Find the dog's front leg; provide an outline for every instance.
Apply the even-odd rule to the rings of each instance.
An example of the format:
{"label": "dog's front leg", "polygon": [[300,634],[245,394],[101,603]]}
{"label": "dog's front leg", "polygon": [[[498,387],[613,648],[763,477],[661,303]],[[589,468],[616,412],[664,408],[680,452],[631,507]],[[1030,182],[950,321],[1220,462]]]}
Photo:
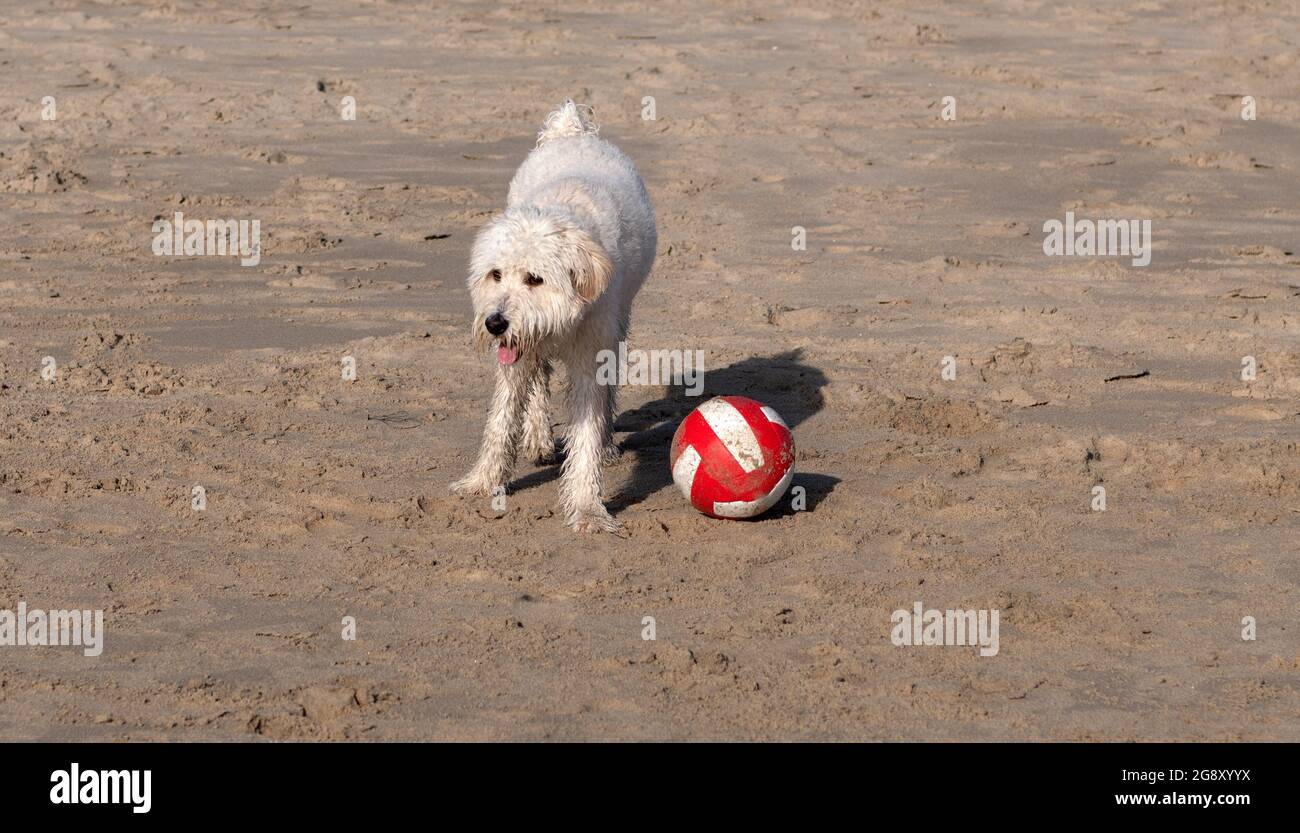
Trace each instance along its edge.
{"label": "dog's front leg", "polygon": [[620,525],[609,514],[602,502],[602,456],[606,433],[608,387],[597,383],[594,360],[588,365],[570,367],[570,425],[566,446],[566,457],[561,469],[560,502],[567,523],[576,531],[619,531]]}
{"label": "dog's front leg", "polygon": [[452,492],[462,495],[490,495],[494,487],[505,487],[513,471],[529,383],[537,369],[534,362],[519,365],[497,367],[495,388],[479,456],[474,466],[467,475],[449,486]]}

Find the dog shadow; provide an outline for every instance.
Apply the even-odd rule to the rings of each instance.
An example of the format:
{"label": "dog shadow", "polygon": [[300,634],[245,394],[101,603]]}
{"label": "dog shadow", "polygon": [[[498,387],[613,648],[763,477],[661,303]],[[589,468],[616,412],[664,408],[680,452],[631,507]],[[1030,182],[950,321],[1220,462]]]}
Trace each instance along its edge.
{"label": "dog shadow", "polygon": [[[796,349],[765,357],[752,357],[721,368],[705,370],[703,392],[691,397],[682,386],[671,386],[668,395],[620,414],[615,423],[615,432],[626,435],[619,445],[625,455],[632,454],[635,459],[632,474],[606,505],[614,516],[672,484],[669,461],[671,441],[679,424],[693,409],[714,395],[744,395],[775,408],[794,433],[798,425],[822,410],[826,401],[823,392],[828,380],[822,371],[804,362],[801,350]],[[787,497],[759,517],[767,518],[782,517],[798,511],[813,511],[841,480],[829,475],[796,471],[791,488],[803,486],[807,505],[796,510]],[[512,488],[519,490],[551,481],[558,476],[558,465],[551,465],[517,479]]]}

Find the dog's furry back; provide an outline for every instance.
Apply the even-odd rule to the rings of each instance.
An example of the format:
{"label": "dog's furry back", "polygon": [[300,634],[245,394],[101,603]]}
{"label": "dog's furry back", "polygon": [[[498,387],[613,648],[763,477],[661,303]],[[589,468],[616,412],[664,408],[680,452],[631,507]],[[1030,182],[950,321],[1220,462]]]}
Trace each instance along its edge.
{"label": "dog's furry back", "polygon": [[631,159],[613,144],[601,138],[589,110],[568,100],[545,119],[536,147],[513,176],[507,199],[508,208],[532,205],[560,205],[582,217],[582,225],[591,229],[614,263],[614,284],[624,284],[605,294],[620,300],[621,317],[626,318],[632,299],[652,267],[658,242],[654,214],[647,191]]}

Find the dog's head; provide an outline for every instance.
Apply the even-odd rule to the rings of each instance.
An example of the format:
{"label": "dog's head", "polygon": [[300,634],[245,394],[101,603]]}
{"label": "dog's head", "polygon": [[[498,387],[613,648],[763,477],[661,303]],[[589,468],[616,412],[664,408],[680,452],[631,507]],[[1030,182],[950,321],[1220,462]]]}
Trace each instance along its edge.
{"label": "dog's head", "polygon": [[549,338],[565,336],[581,319],[588,305],[601,295],[610,280],[612,265],[604,248],[569,216],[530,209],[512,209],[494,218],[480,231],[473,246],[468,283],[474,309],[473,333],[476,344],[485,349],[496,343],[499,364],[511,365]]}

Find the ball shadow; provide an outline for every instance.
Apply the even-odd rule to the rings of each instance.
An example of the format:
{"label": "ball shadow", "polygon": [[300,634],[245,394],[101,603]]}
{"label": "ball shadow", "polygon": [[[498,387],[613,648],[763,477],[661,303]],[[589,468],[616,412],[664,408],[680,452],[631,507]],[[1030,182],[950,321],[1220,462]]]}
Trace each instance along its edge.
{"label": "ball shadow", "polygon": [[[721,368],[704,370],[704,390],[699,396],[689,396],[683,387],[673,387],[668,395],[620,415],[615,426],[616,432],[629,432],[620,445],[625,453],[634,453],[636,461],[630,478],[608,504],[612,515],[634,505],[672,483],[669,456],[672,438],[680,422],[697,406],[714,395],[740,395],[750,397],[774,408],[797,435],[797,426],[821,410],[825,403],[823,392],[828,380],[823,372],[802,360],[802,351],[797,349],[765,357],[752,357]],[[809,512],[832,490],[839,479],[824,475],[797,472],[791,486],[804,486]],[[788,500],[783,500],[761,517],[777,517],[792,512]]]}

